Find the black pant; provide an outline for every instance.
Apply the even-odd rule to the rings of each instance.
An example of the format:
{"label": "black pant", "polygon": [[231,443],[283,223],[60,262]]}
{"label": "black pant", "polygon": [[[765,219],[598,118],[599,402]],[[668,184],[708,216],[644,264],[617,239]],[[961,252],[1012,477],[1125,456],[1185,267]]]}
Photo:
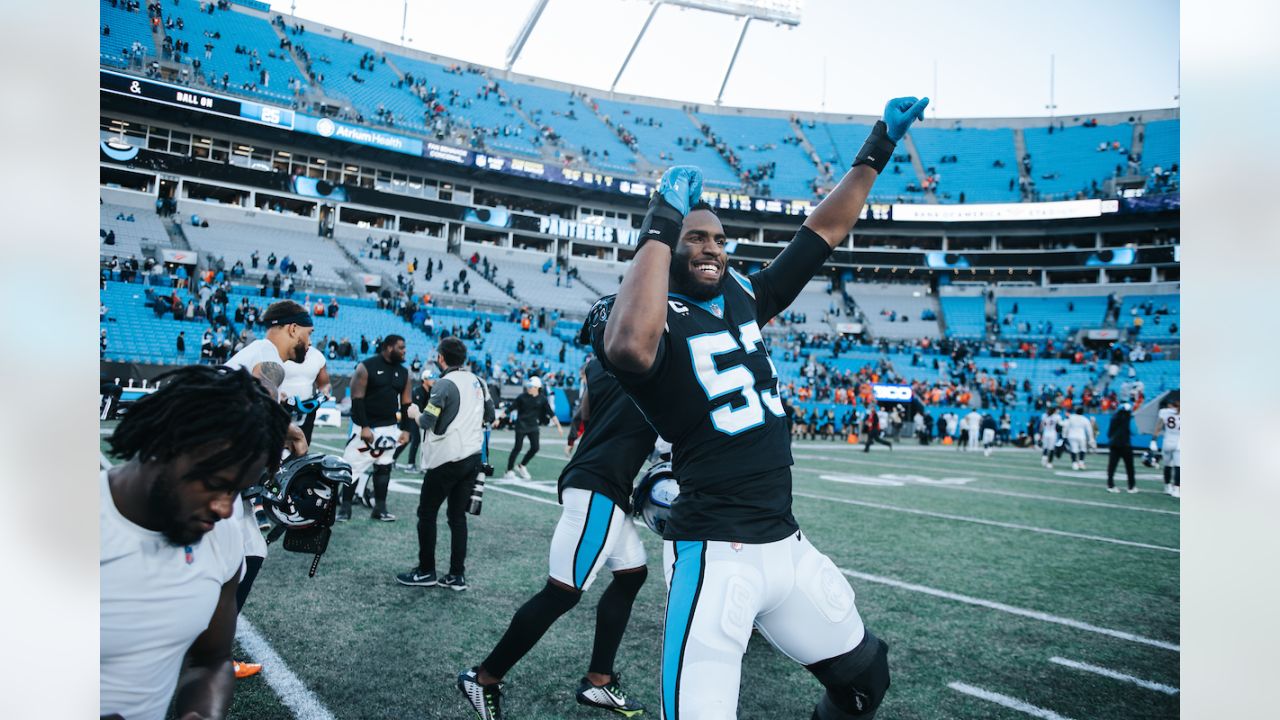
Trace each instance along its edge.
{"label": "black pant", "polygon": [[409,464],[416,466],[421,439],[422,435],[422,431],[416,425],[408,430],[410,438],[409,443],[397,447],[394,454],[394,460],[398,462],[401,454],[407,450],[409,459]]}
{"label": "black pant", "polygon": [[250,555],[245,557],[245,561],[246,570],[244,578],[239,582],[237,592],[237,612],[241,611],[246,601],[258,573],[265,559],[264,557],[254,556]]}
{"label": "black pant", "polygon": [[480,453],[464,459],[445,464],[429,470],[425,473],[417,512],[418,516],[419,572],[434,572],[438,512],[441,505],[447,501],[446,518],[451,531],[450,575],[464,575],[467,540],[466,511],[474,484],[481,467]]}
{"label": "black pant", "polygon": [[870,449],[873,442],[879,444],[892,447],[892,444],[884,439],[882,433],[878,431],[868,430],[865,433],[865,443],[864,452],[869,452]]}
{"label": "black pant", "polygon": [[517,428],[515,432],[515,442],[508,460],[507,470],[511,471],[516,463],[516,459],[522,449],[524,437],[528,437],[530,441],[530,447],[522,461],[519,464],[526,467],[529,462],[536,454],[540,447],[539,439],[540,435],[540,431],[536,428],[529,431],[524,431]]}
{"label": "black pant", "polygon": [[1117,465],[1120,461],[1124,462],[1129,489],[1133,489],[1135,485],[1135,475],[1132,451],[1131,447],[1111,446],[1109,452],[1107,475],[1107,484],[1109,488],[1114,486],[1114,476]]}
{"label": "black pant", "polygon": [[310,445],[317,415],[317,411],[313,411],[306,415],[301,424],[301,429],[307,441],[308,445]]}

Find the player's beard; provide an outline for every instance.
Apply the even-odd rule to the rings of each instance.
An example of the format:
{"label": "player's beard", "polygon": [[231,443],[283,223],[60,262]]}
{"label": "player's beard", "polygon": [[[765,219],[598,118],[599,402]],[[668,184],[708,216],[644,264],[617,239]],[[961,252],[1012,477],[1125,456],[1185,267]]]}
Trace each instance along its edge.
{"label": "player's beard", "polygon": [[147,498],[148,511],[152,517],[163,518],[164,525],[160,531],[169,542],[177,546],[191,545],[199,540],[203,535],[190,527],[186,518],[181,517],[181,506],[175,482],[167,479],[159,479],[152,485]]}
{"label": "player's beard", "polygon": [[669,281],[672,290],[698,301],[706,301],[716,297],[721,294],[725,278],[723,271],[714,285],[709,285],[698,281],[686,257],[675,256],[670,270]]}
{"label": "player's beard", "polygon": [[309,347],[307,342],[300,340],[294,346],[291,359],[296,363],[301,364],[305,362],[307,353]]}

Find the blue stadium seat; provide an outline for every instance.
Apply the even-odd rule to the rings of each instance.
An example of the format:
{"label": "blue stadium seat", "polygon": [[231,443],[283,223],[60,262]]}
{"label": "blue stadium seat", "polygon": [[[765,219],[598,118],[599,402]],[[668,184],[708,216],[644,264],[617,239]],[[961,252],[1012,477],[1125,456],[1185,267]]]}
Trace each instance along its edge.
{"label": "blue stadium seat", "polygon": [[[951,194],[949,202],[957,202],[959,193],[965,193],[966,202],[1017,202],[1021,196],[1017,186],[1018,168],[1013,130],[1007,129],[948,129],[913,127],[909,132],[919,154],[921,162],[927,173],[930,167],[935,168],[939,177],[938,192]],[[956,162],[943,164],[940,160],[945,156],[956,156]],[[996,159],[1004,164],[1003,168],[992,167]]]}
{"label": "blue stadium seat", "polygon": [[813,181],[817,175],[816,167],[800,145],[786,141],[797,139],[790,124],[786,119],[730,115],[701,114],[698,119],[711,126],[712,130],[725,141],[739,158],[744,169],[749,170],[771,162],[776,163],[775,177],[764,181],[771,188],[771,196],[804,199],[813,197]]}

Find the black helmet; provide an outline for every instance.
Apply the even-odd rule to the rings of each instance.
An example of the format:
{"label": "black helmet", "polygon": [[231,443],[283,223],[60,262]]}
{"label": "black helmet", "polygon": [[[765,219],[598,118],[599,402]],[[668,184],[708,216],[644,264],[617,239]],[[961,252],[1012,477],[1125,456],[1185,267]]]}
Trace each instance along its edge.
{"label": "black helmet", "polygon": [[278,523],[290,529],[303,529],[322,523],[338,498],[338,487],[344,484],[350,485],[353,481],[351,467],[336,456],[316,454],[308,454],[285,462],[274,478],[266,483],[262,495],[263,504]]}

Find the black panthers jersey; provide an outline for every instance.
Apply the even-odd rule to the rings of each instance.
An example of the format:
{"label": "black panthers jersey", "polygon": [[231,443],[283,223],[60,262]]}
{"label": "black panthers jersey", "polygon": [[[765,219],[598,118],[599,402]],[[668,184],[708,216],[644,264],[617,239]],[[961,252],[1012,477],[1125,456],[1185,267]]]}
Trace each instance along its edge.
{"label": "black panthers jersey", "polygon": [[631,512],[630,501],[636,475],[654,447],[657,434],[615,378],[605,371],[598,359],[592,358],[585,369],[588,410],[588,417],[583,435],[573,457],[562,471],[558,482],[560,494],[567,487],[600,492],[625,512]]}
{"label": "black panthers jersey", "polygon": [[639,376],[611,367],[604,352],[604,332],[615,297],[604,298],[593,308],[589,319],[595,354],[617,378],[659,434],[673,444],[673,470],[680,484],[680,495],[674,503],[664,536],[668,540],[707,540],[764,543],[780,540],[799,529],[791,511],[790,440],[775,367],[762,340],[761,327],[789,305],[831,252],[825,241],[805,227],[771,266],[746,278],[730,269],[718,297],[700,302],[676,293],[669,294],[666,330],[661,338],[653,367]]}

